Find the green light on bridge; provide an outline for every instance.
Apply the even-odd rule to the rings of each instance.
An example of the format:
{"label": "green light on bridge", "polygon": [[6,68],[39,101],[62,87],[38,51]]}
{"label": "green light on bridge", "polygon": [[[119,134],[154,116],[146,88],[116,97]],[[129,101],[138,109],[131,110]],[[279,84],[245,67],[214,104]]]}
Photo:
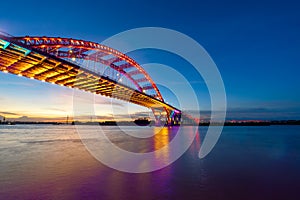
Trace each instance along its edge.
{"label": "green light on bridge", "polygon": [[26,50],[25,55],[26,56],[32,51],[30,50]]}
{"label": "green light on bridge", "polygon": [[6,49],[10,44],[10,42],[0,39],[0,44],[2,45],[2,49]]}

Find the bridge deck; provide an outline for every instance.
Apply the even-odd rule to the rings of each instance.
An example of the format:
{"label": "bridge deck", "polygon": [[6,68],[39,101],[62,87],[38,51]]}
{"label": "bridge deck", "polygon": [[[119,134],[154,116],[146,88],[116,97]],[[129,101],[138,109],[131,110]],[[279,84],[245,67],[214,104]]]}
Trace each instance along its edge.
{"label": "bridge deck", "polygon": [[0,71],[38,80],[71,88],[75,88],[89,92],[131,102],[148,108],[159,109],[165,109],[171,112],[176,111],[181,112],[174,107],[158,99],[134,89],[128,87],[107,77],[100,76],[93,72],[59,58],[47,54],[31,48],[25,45],[13,42],[9,37],[0,36]]}

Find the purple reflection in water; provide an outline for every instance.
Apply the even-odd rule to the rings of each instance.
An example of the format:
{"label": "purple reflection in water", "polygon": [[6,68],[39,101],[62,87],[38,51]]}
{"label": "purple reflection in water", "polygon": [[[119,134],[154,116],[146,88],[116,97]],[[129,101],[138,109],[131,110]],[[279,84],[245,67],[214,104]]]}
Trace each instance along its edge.
{"label": "purple reflection in water", "polygon": [[[72,126],[0,126],[0,199],[206,199],[296,199],[299,194],[300,166],[300,126],[242,127],[226,127],[218,143],[211,153],[206,158],[199,160],[198,155],[201,139],[206,132],[206,127],[201,127],[199,133],[191,146],[185,154],[171,165],[158,171],[144,174],[132,174],[119,172],[103,165],[93,158],[83,146]],[[119,145],[138,152],[146,152],[152,149],[160,148],[168,143],[174,136],[173,128],[166,128],[161,135],[156,136],[149,142],[143,140],[139,143],[126,140],[122,141],[122,137],[114,136]],[[157,159],[167,159],[172,152],[166,151],[157,155]],[[192,135],[190,127],[184,127],[186,136]],[[107,127],[112,129],[112,134],[116,134],[115,127]],[[148,127],[147,131],[155,131]]]}

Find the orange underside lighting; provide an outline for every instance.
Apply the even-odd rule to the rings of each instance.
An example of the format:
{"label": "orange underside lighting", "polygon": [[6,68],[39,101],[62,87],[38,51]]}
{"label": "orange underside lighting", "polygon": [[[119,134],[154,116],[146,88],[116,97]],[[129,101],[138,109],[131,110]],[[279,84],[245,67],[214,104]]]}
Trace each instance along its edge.
{"label": "orange underside lighting", "polygon": [[[2,69],[4,73],[8,73],[9,68],[10,73],[39,80],[43,82],[50,82],[50,83],[77,89],[100,95],[111,97],[122,100],[129,101],[136,104],[150,108],[159,109],[163,108],[170,111],[178,110],[164,102],[154,82],[141,66],[127,56],[111,48],[94,43],[82,41],[70,41],[75,44],[70,46],[69,40],[43,37],[39,38],[34,36],[34,41],[30,38],[26,37],[26,40],[30,40],[30,44],[26,43],[26,44],[31,45],[33,49],[30,54],[21,54],[18,50],[10,48],[0,49],[0,52],[6,52],[0,56],[0,63],[5,63]],[[107,55],[112,53],[116,58],[117,62],[122,61],[134,68],[132,71],[140,71],[139,75],[143,75],[149,86],[143,88],[142,85],[134,85],[139,89],[124,85],[129,81],[128,77],[135,81],[134,74],[131,75],[125,71],[117,71],[114,76],[127,75],[127,77],[123,79],[119,79],[119,84],[109,76],[106,77],[95,75],[95,73],[87,69],[82,68],[68,61],[70,58],[69,54],[73,53],[71,60],[74,61],[77,59],[85,59],[75,56],[84,56],[84,54],[80,54],[80,50],[71,50],[74,49],[78,49],[79,45],[83,49],[83,53],[90,49],[95,50],[98,54],[100,51],[99,46],[103,48],[101,52]],[[57,55],[60,51],[68,56],[66,60],[61,60],[62,58]],[[148,90],[156,91],[155,95],[149,95],[145,93],[150,91]],[[38,53],[33,50],[36,48],[42,51],[42,53]],[[111,65],[103,64],[109,67]],[[110,67],[115,70],[116,64],[115,68]]]}

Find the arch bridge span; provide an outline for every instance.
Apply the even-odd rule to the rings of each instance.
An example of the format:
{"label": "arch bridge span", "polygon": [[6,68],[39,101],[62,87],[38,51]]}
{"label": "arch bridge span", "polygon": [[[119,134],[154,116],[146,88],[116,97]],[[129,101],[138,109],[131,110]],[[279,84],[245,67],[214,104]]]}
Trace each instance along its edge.
{"label": "arch bridge span", "polygon": [[6,73],[11,73],[16,75],[64,86],[78,89],[109,97],[127,101],[142,106],[152,109],[152,110],[157,121],[161,121],[162,118],[166,118],[167,125],[175,125],[180,124],[181,111],[165,102],[157,86],[148,73],[134,60],[128,56],[114,49],[104,45],[93,42],[68,38],[27,36],[23,37],[15,37],[4,35],[0,35],[0,70]]}

